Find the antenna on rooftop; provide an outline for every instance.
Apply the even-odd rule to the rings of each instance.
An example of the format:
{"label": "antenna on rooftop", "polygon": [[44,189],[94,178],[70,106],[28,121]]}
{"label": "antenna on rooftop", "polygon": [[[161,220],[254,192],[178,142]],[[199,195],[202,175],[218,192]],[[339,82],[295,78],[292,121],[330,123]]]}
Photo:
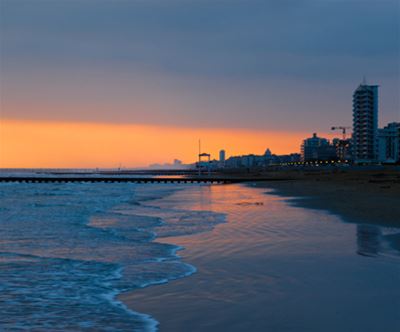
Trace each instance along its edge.
{"label": "antenna on rooftop", "polygon": [[199,144],[198,146],[199,150],[198,157],[198,172],[199,176],[201,175],[201,171],[200,167],[201,161],[201,139],[199,139],[198,144]]}
{"label": "antenna on rooftop", "polygon": [[367,82],[366,77],[364,74],[362,84],[365,85],[367,85]]}
{"label": "antenna on rooftop", "polygon": [[201,153],[201,139],[199,139],[198,143],[199,141],[199,156]]}

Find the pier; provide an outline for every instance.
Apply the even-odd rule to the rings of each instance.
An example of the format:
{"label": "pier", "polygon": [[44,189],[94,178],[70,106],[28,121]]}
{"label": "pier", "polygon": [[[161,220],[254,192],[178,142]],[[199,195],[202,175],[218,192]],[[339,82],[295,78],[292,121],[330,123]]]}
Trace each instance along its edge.
{"label": "pier", "polygon": [[224,177],[220,176],[216,177],[200,177],[196,176],[176,177],[143,177],[109,176],[0,176],[0,182],[3,183],[7,182],[22,183],[135,183],[144,184],[159,183],[157,184],[166,183],[191,184],[197,183],[210,184],[220,184],[239,183],[257,181],[276,181],[287,180],[287,178],[268,178],[246,177]]}

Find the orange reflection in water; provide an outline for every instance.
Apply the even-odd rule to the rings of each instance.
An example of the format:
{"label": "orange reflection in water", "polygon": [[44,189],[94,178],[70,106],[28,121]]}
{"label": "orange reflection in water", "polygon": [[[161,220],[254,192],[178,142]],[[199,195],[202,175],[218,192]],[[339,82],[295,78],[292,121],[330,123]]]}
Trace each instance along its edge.
{"label": "orange reflection in water", "polygon": [[40,167],[116,167],[120,164],[126,167],[146,166],[150,163],[164,163],[176,158],[188,163],[196,160],[198,148],[198,138],[202,139],[203,150],[211,153],[213,158],[217,158],[219,149],[225,149],[228,155],[255,154],[263,154],[267,147],[275,153],[287,153],[299,151],[300,140],[309,135],[301,132],[283,132],[259,131],[240,129],[211,129],[129,124],[110,124],[75,122],[49,122],[9,120],[1,120],[0,125],[0,167],[23,167],[27,168]]}

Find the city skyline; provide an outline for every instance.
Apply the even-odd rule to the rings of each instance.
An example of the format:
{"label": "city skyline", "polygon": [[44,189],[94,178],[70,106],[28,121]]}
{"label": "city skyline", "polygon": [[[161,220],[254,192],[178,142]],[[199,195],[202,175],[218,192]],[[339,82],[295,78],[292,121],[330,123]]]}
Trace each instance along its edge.
{"label": "city skyline", "polygon": [[[305,138],[308,133],[303,133],[301,138],[298,132],[289,134],[278,132],[238,129],[234,131],[225,128],[219,129],[209,129],[149,126],[144,129],[137,125],[115,125],[110,133],[110,124],[95,124],[72,122],[55,123],[50,121],[44,122],[31,122],[27,125],[17,121],[2,120],[1,125],[0,138],[2,142],[12,141],[14,137],[22,136],[27,133],[33,137],[41,137],[38,148],[23,156],[28,164],[22,167],[19,163],[20,157],[19,153],[25,143],[21,140],[17,141],[18,146],[2,145],[2,157],[7,156],[7,160],[1,159],[0,167],[7,168],[74,168],[78,167],[89,168],[105,167],[110,168],[126,168],[145,167],[157,165],[167,165],[173,154],[184,160],[183,165],[194,164],[196,153],[193,145],[196,136],[206,135],[208,144],[203,152],[207,150],[213,160],[221,157],[221,151],[225,151],[227,145],[230,150],[229,157],[236,158],[242,156],[263,156],[265,149],[273,148],[275,155],[301,154],[304,162],[304,143],[308,140],[312,141],[316,136],[315,131],[312,138]],[[340,144],[341,140],[336,130],[345,130],[342,134],[344,143],[349,144],[352,140],[354,148],[347,147],[348,152],[353,155],[343,159],[353,159],[357,162],[377,162],[379,157],[379,161],[385,162],[385,152],[381,149],[397,149],[397,143],[392,147],[385,147],[383,129],[379,129],[383,136],[378,138],[379,106],[377,89],[379,85],[367,85],[365,78],[353,92],[353,126],[331,126],[331,132],[323,132],[323,139],[330,145]],[[364,90],[375,89],[373,101],[374,107],[374,120],[375,126],[373,139],[375,154],[373,158],[368,160],[358,160],[357,138],[359,134],[349,133],[348,140],[344,140],[346,129],[358,128],[359,111],[364,112],[364,106],[360,109],[358,105],[363,102]],[[126,146],[127,142],[131,147],[133,152],[141,156],[139,163],[133,164],[131,154],[127,154]],[[158,145],[162,142],[175,142],[175,149]],[[339,155],[345,153],[337,151],[335,157],[332,149],[327,159],[337,158],[342,159]],[[105,153],[113,159],[105,164],[101,160]],[[392,121],[381,127],[389,125],[399,126],[399,122]],[[67,164],[59,163],[66,155],[69,159]],[[239,142],[243,143],[243,136],[247,143],[238,149]],[[91,133],[89,142],[85,132]],[[139,141],[141,150],[136,149]],[[149,133],[154,139],[149,141]],[[395,130],[391,135],[398,135]],[[119,145],[123,149],[116,149]],[[180,143],[185,140],[184,146]],[[326,153],[321,150],[322,156]],[[378,152],[378,139],[380,148]],[[249,150],[250,145],[254,150]],[[396,161],[398,157],[392,157]],[[81,149],[76,148],[79,144]]]}
{"label": "city skyline", "polygon": [[[260,156],[263,149],[270,151],[270,146],[279,155],[287,155],[300,153],[305,160],[303,146],[305,142],[314,138],[304,139],[306,133],[302,134],[300,150],[294,147],[300,139],[298,133],[284,134],[280,132],[271,132],[256,130],[251,131],[241,129],[233,131],[225,128],[216,130],[210,129],[188,128],[148,126],[144,129],[136,125],[114,125],[112,136],[110,132],[110,125],[102,124],[85,124],[74,122],[64,122],[60,124],[51,121],[43,122],[31,122],[27,125],[17,121],[2,120],[1,125],[0,138],[2,142],[12,141],[12,137],[28,133],[32,137],[40,136],[42,140],[38,145],[42,150],[36,149],[23,156],[29,163],[24,167],[19,164],[19,152],[23,145],[23,141],[18,141],[20,147],[2,145],[2,156],[0,167],[7,168],[75,168],[78,163],[79,167],[96,168],[100,167],[117,168],[123,167],[127,168],[144,167],[166,164],[171,157],[171,149],[167,147],[162,155],[159,143],[166,138],[176,142],[186,141],[183,150],[181,146],[172,152],[185,160],[184,164],[194,164],[193,134],[200,136],[208,133],[208,144],[205,151],[211,151],[210,155],[214,161],[223,150],[225,158],[225,149],[227,145],[231,150],[229,157],[247,156],[251,155]],[[379,157],[379,161],[384,162],[386,157],[382,149],[398,149],[396,142],[394,147],[386,147],[382,137],[378,138],[379,106],[377,89],[379,85],[367,85],[365,78],[355,90],[353,96],[353,129],[359,127],[358,120],[360,111],[359,106],[359,93],[363,99],[364,90],[374,89],[374,120],[375,126],[373,139],[375,154],[373,158],[368,160],[359,160],[356,145],[358,134],[354,136],[354,132],[348,137],[356,149],[348,148],[354,162],[377,162]],[[331,144],[325,137],[334,141],[340,142],[337,133],[332,131],[351,129],[352,127],[332,126],[330,133],[324,131],[322,139]],[[124,143],[128,142],[131,146],[133,151],[141,156],[140,162],[133,165],[131,155],[126,153]],[[105,153],[113,158],[111,162],[105,164],[100,160]],[[245,147],[237,148],[238,143],[244,136],[247,141]],[[91,133],[89,143],[83,139],[87,130]],[[148,138],[151,132],[157,139],[150,142]],[[68,163],[63,165],[60,161],[68,155]],[[398,127],[400,122],[388,122],[385,127],[390,124]],[[249,151],[248,146],[256,147],[256,151]],[[140,142],[141,151],[137,151],[137,142]],[[389,135],[398,135],[393,127],[394,132]],[[87,149],[82,149],[82,145],[87,145]],[[116,146],[122,146],[122,149],[115,149]],[[76,145],[81,145],[79,149],[75,149]],[[96,145],[100,150],[92,149]],[[272,145],[266,146],[267,140]],[[343,141],[346,135],[343,131]],[[312,133],[315,139],[317,133]],[[4,156],[9,157],[5,162]],[[378,151],[378,139],[380,148]],[[398,157],[392,157],[396,161]],[[184,134],[186,139],[182,140]],[[71,144],[75,142],[72,149]]]}
{"label": "city skyline", "polygon": [[[176,158],[181,160],[185,163],[192,163],[197,160],[198,148],[198,138],[202,138],[203,146],[202,151],[210,153],[215,159],[222,148],[227,149],[227,155],[262,154],[268,147],[279,153],[288,153],[299,149],[299,142],[308,132],[294,133],[270,132],[258,130],[246,130],[206,129],[147,126],[98,124],[65,122],[60,123],[48,122],[34,122],[22,123],[18,121],[12,122],[1,121],[0,138],[2,142],[10,142],[16,137],[27,135],[36,138],[36,146],[31,150],[26,150],[24,155],[19,155],[26,143],[24,139],[15,140],[13,144],[3,145],[1,154],[8,156],[8,164],[4,158],[0,159],[1,167],[10,168],[24,167],[28,168],[43,167],[69,168],[81,167],[85,168],[106,167],[118,168],[121,164],[125,167],[144,167],[150,164],[170,162]],[[21,166],[21,157],[23,157],[26,166]],[[87,135],[88,130],[92,135]]]}
{"label": "city skyline", "polygon": [[224,147],[229,155],[263,152],[268,147],[278,154],[297,152],[302,139],[316,131],[326,138],[337,137],[330,130],[331,126],[352,126],[352,93],[366,75],[367,83],[380,85],[379,127],[400,119],[400,84],[399,1],[391,0],[382,2],[364,1],[362,7],[357,0],[346,1],[346,7],[333,2],[310,1],[252,1],[222,2],[173,0],[166,5],[161,1],[99,1],[94,5],[88,1],[17,1],[3,0],[0,4],[1,53],[0,62],[1,90],[0,111],[1,167],[114,167],[120,163],[132,167],[163,162],[177,158],[189,163],[196,159],[196,141],[202,137],[206,150],[215,156]]}

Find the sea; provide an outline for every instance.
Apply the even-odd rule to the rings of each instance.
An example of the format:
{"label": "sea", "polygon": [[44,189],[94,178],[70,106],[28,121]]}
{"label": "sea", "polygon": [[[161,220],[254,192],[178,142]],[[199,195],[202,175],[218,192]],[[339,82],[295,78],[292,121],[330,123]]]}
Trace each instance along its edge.
{"label": "sea", "polygon": [[196,272],[196,267],[182,261],[178,256],[179,246],[157,242],[155,238],[193,234],[208,231],[218,224],[225,222],[225,214],[208,211],[194,211],[171,208],[161,208],[152,202],[186,188],[175,184],[88,183],[0,183],[0,330],[9,331],[78,331],[82,330],[99,331],[155,331],[158,324],[156,320],[145,313],[134,312],[117,299],[118,294],[188,276]]}
{"label": "sea", "polygon": [[[240,256],[240,241],[254,252],[262,251],[265,261],[271,269],[282,266],[284,260],[293,267],[298,264],[296,281],[290,280],[291,287],[307,290],[301,283],[315,279],[315,288],[325,277],[323,269],[310,278],[301,268],[310,264],[309,253],[320,267],[327,261],[327,253],[336,258],[329,268],[340,266],[340,262],[356,262],[345,265],[349,270],[357,266],[367,267],[375,279],[358,291],[368,291],[374,283],[387,285],[387,293],[399,294],[398,285],[400,278],[399,251],[389,243],[391,236],[399,234],[399,230],[365,225],[349,225],[324,212],[318,212],[296,208],[267,190],[243,185],[155,184],[114,183],[0,183],[0,331],[156,331],[160,327],[157,318],[146,312],[135,311],[119,299],[120,294],[170,282],[196,274],[198,266],[179,257],[183,248],[167,239],[196,238],[204,246],[198,254],[206,263],[213,253],[206,252],[217,241],[208,235],[220,228],[218,250],[227,262],[231,257]],[[354,289],[357,280],[340,268],[346,276],[341,282],[341,286]],[[386,312],[391,312],[391,327],[400,323],[400,319],[393,317],[400,303],[397,299]],[[277,302],[287,286],[279,285],[279,292],[268,297]],[[374,275],[374,259],[381,256],[380,273]],[[223,235],[224,226],[231,222],[235,234]],[[242,272],[249,282],[255,281],[250,268]],[[228,268],[225,272],[226,283],[234,279]],[[290,275],[290,269],[285,267],[280,275]],[[229,235],[238,241],[226,241]]]}

